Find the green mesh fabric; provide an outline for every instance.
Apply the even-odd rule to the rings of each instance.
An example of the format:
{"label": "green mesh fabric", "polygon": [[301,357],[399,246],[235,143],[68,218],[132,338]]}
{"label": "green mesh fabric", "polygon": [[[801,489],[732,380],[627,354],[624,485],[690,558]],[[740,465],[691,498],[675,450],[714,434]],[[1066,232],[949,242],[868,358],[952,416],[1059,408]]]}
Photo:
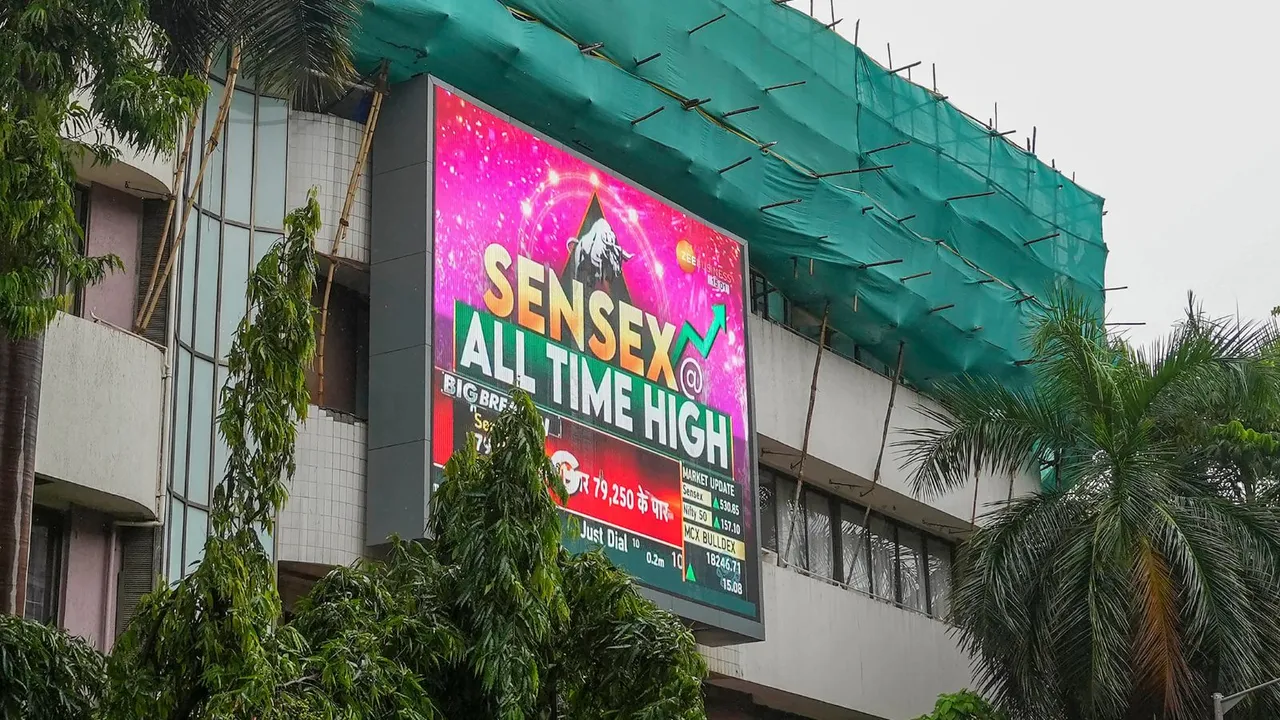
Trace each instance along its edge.
{"label": "green mesh fabric", "polygon": [[816,321],[829,306],[831,326],[842,343],[857,347],[863,360],[891,366],[904,342],[904,375],[918,384],[961,373],[989,374],[1013,384],[1026,380],[1025,328],[1043,298],[1064,287],[1101,307],[1106,250],[1101,231],[1102,200],[946,102],[944,98],[886,69],[819,22],[770,0],[507,0],[368,0],[356,44],[358,66],[367,72],[386,58],[393,82],[430,73],[746,240],[753,266]]}

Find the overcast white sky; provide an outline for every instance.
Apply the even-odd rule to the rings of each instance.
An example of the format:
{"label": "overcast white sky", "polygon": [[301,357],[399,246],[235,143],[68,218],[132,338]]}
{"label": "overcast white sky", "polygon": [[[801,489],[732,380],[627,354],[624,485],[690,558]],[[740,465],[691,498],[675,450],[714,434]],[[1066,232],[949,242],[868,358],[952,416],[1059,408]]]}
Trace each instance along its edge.
{"label": "overcast white sky", "polygon": [[[937,64],[939,90],[969,114],[986,119],[998,101],[1000,130],[1016,129],[1019,140],[1038,126],[1037,153],[1106,198],[1105,239],[1109,247],[1107,286],[1130,286],[1108,298],[1110,320],[1148,323],[1131,334],[1140,342],[1162,333],[1181,313],[1188,290],[1194,290],[1212,313],[1263,318],[1280,298],[1280,102],[1280,4],[1272,0],[1234,0],[1178,5],[1141,0],[1075,0],[1068,2],[997,0],[885,0],[874,2],[835,1],[836,30],[852,40],[856,20],[861,19],[859,45],[884,64],[890,42],[895,66],[923,60],[912,72],[928,84],[930,62]],[[816,0],[818,18],[828,20],[831,0]],[[808,11],[808,0],[791,0],[792,7]]]}

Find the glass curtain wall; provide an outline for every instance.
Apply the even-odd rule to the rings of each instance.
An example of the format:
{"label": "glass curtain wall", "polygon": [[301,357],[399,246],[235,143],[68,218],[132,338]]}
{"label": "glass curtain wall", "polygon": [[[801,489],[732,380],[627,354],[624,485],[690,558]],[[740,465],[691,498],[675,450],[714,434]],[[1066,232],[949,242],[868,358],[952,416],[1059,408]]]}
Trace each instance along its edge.
{"label": "glass curtain wall", "polygon": [[[282,237],[285,201],[288,101],[258,95],[251,80],[241,78],[237,83],[220,142],[209,164],[179,252],[178,303],[174,332],[172,458],[169,482],[170,500],[167,529],[167,575],[172,582],[190,573],[201,559],[208,530],[211,490],[223,477],[228,449],[215,430],[220,391],[227,379],[226,360],[235,331],[246,312],[246,286],[251,267]],[[198,169],[202,148],[207,144],[225,85],[226,63],[224,59],[211,74],[211,90],[201,117],[201,142],[194,151],[189,165]],[[188,175],[185,192],[189,195],[194,179]]]}

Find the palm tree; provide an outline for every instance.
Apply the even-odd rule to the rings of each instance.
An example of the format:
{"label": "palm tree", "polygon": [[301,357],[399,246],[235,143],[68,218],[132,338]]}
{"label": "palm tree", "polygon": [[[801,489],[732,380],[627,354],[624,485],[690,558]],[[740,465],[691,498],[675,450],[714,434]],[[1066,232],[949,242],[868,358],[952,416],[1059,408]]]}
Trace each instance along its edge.
{"label": "palm tree", "polygon": [[[1011,500],[993,512],[960,549],[952,616],[962,645],[972,653],[986,692],[1018,717],[1099,720],[1206,718],[1208,698],[1280,676],[1280,509],[1242,490],[1249,466],[1221,449],[1234,423],[1260,437],[1278,428],[1246,426],[1253,421],[1273,422],[1280,391],[1272,328],[1190,314],[1165,340],[1142,352],[1109,335],[1099,312],[1084,303],[1061,296],[1032,330],[1034,381],[1025,388],[1005,387],[989,379],[967,378],[941,383],[934,392],[945,412],[928,412],[939,428],[912,431],[903,443],[917,493],[933,496],[959,488],[975,472],[1045,472],[1043,491]],[[1258,717],[1280,717],[1280,695],[1270,692],[1252,701]]]}
{"label": "palm tree", "polygon": [[[310,106],[354,78],[350,41],[363,0],[150,0],[150,17],[169,40],[159,58],[164,68],[171,73],[208,73],[212,59],[229,50],[229,62],[222,95],[204,147],[171,242],[161,246],[134,324],[140,333],[145,332],[169,278],[209,162],[217,148],[230,109],[237,78],[242,69],[252,77],[261,92]],[[175,194],[170,196],[162,238],[168,239],[175,219],[182,177],[191,163],[197,117],[193,113],[175,168]]]}

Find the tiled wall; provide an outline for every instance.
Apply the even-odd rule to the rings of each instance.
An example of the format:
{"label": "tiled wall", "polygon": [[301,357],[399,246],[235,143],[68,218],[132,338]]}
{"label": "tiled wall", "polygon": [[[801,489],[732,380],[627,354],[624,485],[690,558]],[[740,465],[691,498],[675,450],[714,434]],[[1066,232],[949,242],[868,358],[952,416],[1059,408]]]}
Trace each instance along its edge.
{"label": "tiled wall", "polygon": [[297,446],[297,472],[290,490],[290,498],[279,518],[278,560],[345,566],[363,555],[365,530],[366,424],[349,416],[311,406],[308,418],[299,432]]}
{"label": "tiled wall", "polygon": [[[317,246],[322,252],[329,253],[345,199],[348,184],[364,131],[364,125],[333,116],[297,111],[292,111],[289,117],[288,181],[286,198],[288,209],[296,208],[304,202],[309,188],[317,186],[323,225],[317,236]],[[369,214],[370,202],[367,161],[351,211],[349,231],[339,250],[338,256],[364,263],[369,262]]]}

